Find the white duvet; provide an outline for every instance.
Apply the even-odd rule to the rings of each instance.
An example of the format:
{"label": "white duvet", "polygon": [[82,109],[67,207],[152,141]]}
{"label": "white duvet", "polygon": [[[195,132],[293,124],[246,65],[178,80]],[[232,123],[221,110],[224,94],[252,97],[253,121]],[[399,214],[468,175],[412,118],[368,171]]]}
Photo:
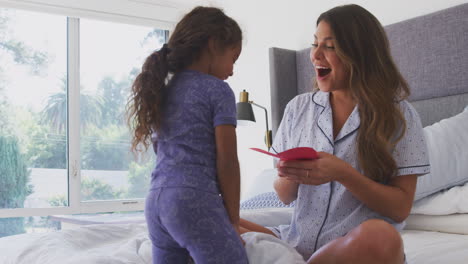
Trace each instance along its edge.
{"label": "white duvet", "polygon": [[[0,263],[5,264],[77,264],[136,264],[151,263],[151,243],[148,238],[146,224],[108,224],[106,225],[93,225],[43,234],[25,234],[0,239]],[[282,264],[286,263],[295,264],[306,264],[301,256],[292,248],[280,240],[269,235],[250,232],[243,235],[246,245],[246,249],[250,263],[263,264]]]}

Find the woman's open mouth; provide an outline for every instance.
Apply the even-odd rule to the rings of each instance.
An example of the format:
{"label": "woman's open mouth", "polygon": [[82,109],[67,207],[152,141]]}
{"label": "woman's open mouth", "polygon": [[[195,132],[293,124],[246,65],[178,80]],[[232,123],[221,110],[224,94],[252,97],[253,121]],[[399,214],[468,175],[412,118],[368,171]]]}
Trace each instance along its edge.
{"label": "woman's open mouth", "polygon": [[332,71],[331,68],[326,67],[322,66],[316,66],[317,72],[317,76],[319,80],[323,79]]}

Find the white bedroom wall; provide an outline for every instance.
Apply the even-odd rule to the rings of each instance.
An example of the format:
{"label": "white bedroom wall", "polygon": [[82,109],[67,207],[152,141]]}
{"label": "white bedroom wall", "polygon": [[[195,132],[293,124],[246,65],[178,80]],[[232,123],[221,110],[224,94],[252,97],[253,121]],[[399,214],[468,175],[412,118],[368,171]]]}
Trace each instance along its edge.
{"label": "white bedroom wall", "polygon": [[[211,2],[214,6],[222,7],[226,13],[238,21],[244,32],[244,42],[242,54],[235,66],[235,74],[228,81],[235,91],[237,96],[242,89],[249,91],[251,100],[270,109],[270,100],[268,52],[268,48],[273,46],[290,49],[300,49],[310,46],[315,28],[315,22],[320,13],[338,5],[353,3],[361,5],[372,13],[385,25],[413,17],[418,16],[467,2],[466,0],[391,0],[321,1],[300,0],[290,1],[255,0],[216,0]],[[264,147],[263,140],[265,124],[262,110],[254,108],[257,123],[248,127],[239,126],[237,130],[238,138],[238,152],[241,168],[244,192],[252,181],[263,169],[272,168],[272,160],[268,156],[257,153],[248,149],[250,147]]]}

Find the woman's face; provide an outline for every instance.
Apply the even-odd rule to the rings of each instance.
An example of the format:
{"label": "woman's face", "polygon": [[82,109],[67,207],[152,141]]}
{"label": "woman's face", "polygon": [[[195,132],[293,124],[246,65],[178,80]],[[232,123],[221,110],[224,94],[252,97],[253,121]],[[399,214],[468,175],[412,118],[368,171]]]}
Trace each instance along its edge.
{"label": "woman's face", "polygon": [[310,57],[315,69],[316,76],[319,89],[324,92],[330,92],[345,89],[348,84],[348,77],[349,75],[345,69],[344,65],[336,53],[335,46],[336,41],[333,33],[328,23],[322,20],[318,25],[314,37],[314,43],[312,46]]}

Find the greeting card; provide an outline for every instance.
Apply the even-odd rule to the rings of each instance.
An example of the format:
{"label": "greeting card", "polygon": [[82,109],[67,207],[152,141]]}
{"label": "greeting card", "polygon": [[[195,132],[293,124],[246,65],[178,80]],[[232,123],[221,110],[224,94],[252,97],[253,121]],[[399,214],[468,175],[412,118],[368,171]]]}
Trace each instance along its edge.
{"label": "greeting card", "polygon": [[317,153],[313,148],[307,147],[299,147],[291,149],[276,154],[257,148],[249,148],[251,149],[280,159],[281,160],[285,161],[290,160],[309,160],[318,158],[318,154]]}

